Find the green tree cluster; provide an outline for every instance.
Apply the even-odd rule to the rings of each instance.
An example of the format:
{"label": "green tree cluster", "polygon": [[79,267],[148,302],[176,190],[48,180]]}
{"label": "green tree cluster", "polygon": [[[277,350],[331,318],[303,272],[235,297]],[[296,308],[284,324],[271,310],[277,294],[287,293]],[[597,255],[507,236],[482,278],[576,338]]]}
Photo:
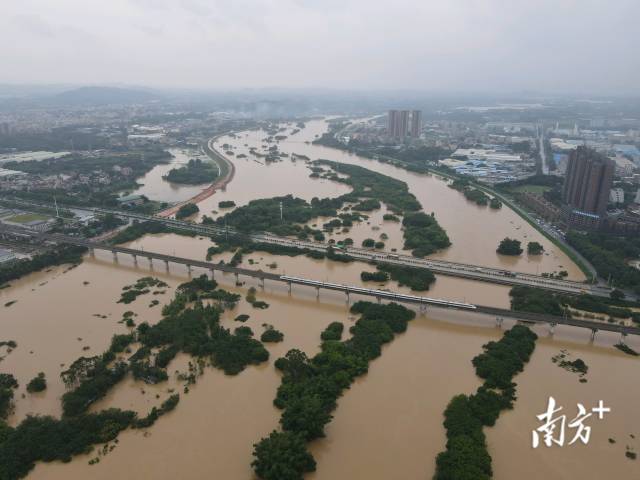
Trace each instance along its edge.
{"label": "green tree cluster", "polygon": [[543,253],[544,249],[543,245],[538,242],[534,241],[530,242],[528,242],[527,249],[527,253],[530,255],[539,255]]}
{"label": "green tree cluster", "polygon": [[6,419],[10,412],[12,407],[12,402],[14,395],[14,391],[19,386],[17,381],[13,375],[5,373],[0,373],[0,427],[3,419]]}
{"label": "green tree cluster", "polygon": [[190,159],[186,166],[170,170],[167,175],[163,176],[163,179],[173,183],[195,185],[212,182],[218,177],[218,169],[214,164],[197,159]]}
{"label": "green tree cluster", "polygon": [[181,206],[176,213],[175,216],[176,219],[179,220],[189,217],[200,211],[199,208],[196,204],[190,203]]}
{"label": "green tree cluster", "polygon": [[328,341],[330,340],[337,341],[341,340],[344,327],[343,323],[339,322],[331,322],[321,334],[322,341]]}
{"label": "green tree cluster", "polygon": [[393,280],[397,281],[400,286],[407,286],[414,291],[427,291],[436,279],[434,274],[430,270],[426,269],[393,264],[378,264],[377,268],[379,272],[386,273]]}
{"label": "green tree cluster", "polygon": [[521,247],[521,243],[519,240],[513,239],[506,237],[500,243],[496,251],[498,253],[503,255],[518,256],[522,254],[523,250]]}
{"label": "green tree cluster", "polygon": [[449,247],[451,243],[446,233],[438,223],[433,215],[428,215],[423,212],[415,212],[417,213],[406,214],[402,222],[404,229],[404,248],[411,250],[413,256],[421,258],[440,250]]}
{"label": "green tree cluster", "polygon": [[597,271],[599,277],[606,279],[611,278],[613,285],[624,288],[629,288],[640,293],[640,271],[627,263],[631,259],[640,258],[640,237],[620,237],[602,233],[584,233],[573,231],[569,231],[566,236],[566,241],[588,260],[590,261]]}
{"label": "green tree cluster", "polygon": [[483,427],[494,425],[502,410],[513,408],[516,384],[512,382],[513,377],[522,370],[533,352],[537,335],[524,326],[516,325],[497,342],[490,342],[483,346],[484,351],[472,360],[477,375],[485,381],[473,395],[456,395],[449,403],[444,413],[444,422],[447,438],[446,449],[437,456],[434,480],[488,480],[492,478],[491,456],[488,451]]}
{"label": "green tree cluster", "polygon": [[32,379],[27,385],[27,391],[30,393],[41,392],[45,390],[47,386],[45,375],[42,371],[37,376]]}
{"label": "green tree cluster", "polygon": [[383,271],[371,272],[363,271],[360,276],[362,281],[369,282],[367,281],[373,282],[377,282],[381,283],[389,280],[389,274]]}
{"label": "green tree cluster", "polygon": [[262,334],[260,340],[265,343],[274,343],[281,342],[284,338],[284,334],[270,325]]}
{"label": "green tree cluster", "polygon": [[19,278],[28,274],[39,271],[52,266],[60,265],[69,263],[76,264],[82,262],[82,255],[88,250],[84,247],[74,246],[68,246],[58,246],[44,253],[38,254],[30,259],[22,259],[12,262],[7,262],[0,267],[0,285]]}
{"label": "green tree cluster", "polygon": [[300,350],[290,350],[284,357],[277,360],[275,366],[284,374],[274,404],[283,410],[280,421],[283,433],[274,432],[254,445],[254,470],[264,480],[301,479],[304,472],[313,471],[315,463],[303,443],[324,436],[324,427],[332,418],[331,412],[336,408],[336,401],[358,376],[367,372],[369,362],[381,354],[382,345],[391,341],[395,335],[406,330],[408,321],[414,318],[415,313],[397,304],[380,305],[367,302],[356,302],[350,311],[361,315],[358,321],[350,328],[351,338],[345,341],[327,340],[322,343],[321,352],[310,359]]}

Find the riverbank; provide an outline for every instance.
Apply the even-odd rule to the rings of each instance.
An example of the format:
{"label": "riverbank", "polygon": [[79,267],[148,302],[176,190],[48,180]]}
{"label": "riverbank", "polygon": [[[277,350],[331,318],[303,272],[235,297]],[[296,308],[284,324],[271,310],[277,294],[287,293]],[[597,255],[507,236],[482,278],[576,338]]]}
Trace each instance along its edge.
{"label": "riverbank", "polygon": [[[490,195],[499,199],[519,216],[551,242],[570,258],[586,277],[588,283],[597,277],[597,273],[594,267],[583,257],[570,246],[549,233],[543,228],[521,207],[512,200],[489,186],[471,180],[472,185]],[[377,158],[372,159],[391,164],[400,168],[414,167],[416,166],[405,161],[384,155],[378,155]],[[425,166],[425,171],[432,174],[438,175],[450,180],[455,180],[461,177],[431,167]],[[355,148],[352,152],[363,157],[370,159],[370,155],[364,155]],[[330,148],[347,152],[351,152],[351,150],[334,147],[325,145],[326,148]]]}
{"label": "riverbank", "polygon": [[180,208],[188,203],[196,204],[214,195],[217,190],[225,188],[227,184],[231,182],[235,174],[235,168],[234,164],[218,152],[213,148],[214,141],[223,135],[218,135],[207,142],[202,148],[208,156],[218,165],[219,175],[217,179],[208,187],[189,199],[178,203],[158,213],[157,216],[165,218],[175,215]]}

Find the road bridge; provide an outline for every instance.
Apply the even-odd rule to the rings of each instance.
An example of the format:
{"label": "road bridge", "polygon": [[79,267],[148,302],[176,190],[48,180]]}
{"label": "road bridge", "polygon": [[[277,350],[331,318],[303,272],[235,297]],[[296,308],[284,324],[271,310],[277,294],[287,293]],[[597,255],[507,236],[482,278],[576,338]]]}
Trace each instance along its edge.
{"label": "road bridge", "polygon": [[[340,252],[362,261],[384,263],[428,269],[437,274],[457,277],[503,285],[535,287],[566,294],[577,295],[584,293],[607,298],[613,289],[605,286],[555,278],[495,268],[442,260],[417,258],[412,256],[356,247],[339,248]],[[168,227],[196,233],[205,236],[234,235],[238,234],[236,230],[213,224],[197,224],[169,218],[162,218],[133,212],[96,208],[62,207],[104,215],[109,214],[128,220],[144,222],[151,221],[160,222]],[[327,243],[281,237],[267,232],[244,235],[252,241],[324,252],[332,245]],[[42,207],[43,205],[19,201],[23,204]]]}
{"label": "road bridge", "polygon": [[163,261],[168,271],[170,263],[185,265],[191,274],[192,268],[201,268],[211,272],[214,277],[216,271],[234,274],[237,283],[240,275],[259,279],[263,288],[265,280],[286,283],[291,294],[292,284],[315,288],[319,298],[321,290],[330,290],[344,292],[349,302],[351,294],[373,297],[379,302],[385,300],[418,305],[423,312],[429,307],[445,308],[483,314],[495,317],[497,324],[501,325],[504,318],[511,318],[523,322],[549,325],[552,334],[557,324],[590,329],[592,340],[598,331],[606,331],[620,333],[622,342],[627,335],[640,335],[640,328],[612,323],[541,314],[522,312],[462,302],[440,299],[356,286],[319,281],[310,279],[236,267],[221,263],[214,263],[159,253],[106,244],[85,239],[56,234],[49,234],[30,232],[14,227],[0,226],[0,236],[16,236],[24,239],[26,235],[41,241],[57,244],[71,244],[88,248],[92,254],[96,249],[111,252],[116,260],[118,254],[131,255],[137,265],[137,258],[145,258],[151,263],[155,260]]}

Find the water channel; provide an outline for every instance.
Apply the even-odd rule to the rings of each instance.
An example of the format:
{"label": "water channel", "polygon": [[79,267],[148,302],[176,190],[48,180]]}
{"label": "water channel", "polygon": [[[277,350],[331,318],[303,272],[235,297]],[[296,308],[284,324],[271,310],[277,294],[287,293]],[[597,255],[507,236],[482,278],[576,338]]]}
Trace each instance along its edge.
{"label": "water channel", "polygon": [[[37,464],[30,479],[111,479],[115,478],[252,479],[251,462],[252,444],[278,426],[279,412],[272,404],[280,378],[272,363],[292,347],[313,355],[319,350],[320,333],[331,321],[353,322],[343,295],[324,291],[317,300],[315,290],[297,286],[289,296],[284,285],[267,283],[264,290],[258,289],[258,298],[270,304],[267,310],[254,310],[244,299],[223,317],[225,326],[238,326],[232,319],[241,312],[251,316],[247,324],[259,335],[263,323],[272,324],[286,335],[282,343],[268,345],[270,361],[231,378],[209,366],[174,411],[146,431],[123,431],[116,447],[95,465],[87,464],[94,454],[77,456],[71,463]],[[540,336],[533,358],[517,378],[518,398],[514,410],[502,413],[495,427],[486,429],[496,479],[563,479],[640,478],[640,463],[625,458],[625,447],[640,450],[637,438],[640,434],[638,360],[611,348],[619,339],[615,334],[599,333],[594,343],[589,342],[590,332],[563,326],[551,338],[545,326],[534,328]],[[435,456],[445,447],[442,413],[453,394],[473,392],[480,383],[470,362],[486,342],[499,339],[512,322],[497,328],[492,318],[434,309],[418,317],[371,363],[368,375],[361,377],[341,399],[324,438],[310,445],[319,467],[310,480],[358,478],[385,480],[392,478],[425,479],[433,475]],[[116,265],[110,254],[98,253],[75,268],[59,267],[29,276],[0,291],[0,305],[17,299],[15,304],[0,309],[1,340],[15,340],[19,346],[1,360],[0,371],[13,373],[20,382],[12,425],[30,413],[59,415],[63,386],[58,374],[77,357],[97,354],[107,348],[112,335],[129,331],[119,320],[127,309],[137,313],[136,321],[158,322],[162,305],[170,300],[177,285],[189,278],[185,267],[172,265],[168,273],[161,262],[152,265],[121,256]],[[404,180],[428,213],[432,210],[451,238],[452,246],[436,256],[445,259],[530,272],[566,269],[572,278],[581,279],[581,273],[563,254],[508,208],[497,211],[475,206],[437,177],[415,174],[387,165],[308,143],[327,128],[320,119],[279,144],[280,151],[352,163]],[[249,155],[249,147],[262,148],[265,132],[252,131],[218,140],[233,146],[236,176],[225,190],[200,203],[201,214],[217,215],[220,200],[234,200],[238,206],[256,198],[290,194],[304,198],[336,196],[348,191],[343,184],[310,178],[306,162],[289,158],[266,166]],[[577,401],[589,408],[601,399],[613,409],[610,415],[589,422],[593,431],[589,445],[531,449],[531,430],[539,425],[534,415],[544,412],[550,394],[564,407],[569,417],[575,416]],[[372,266],[356,262],[349,264],[255,253],[246,255],[242,266],[360,285],[359,274]],[[190,358],[182,354],[169,365],[170,381],[153,387],[128,378],[92,409],[98,410],[112,406],[136,410],[143,415],[182,385],[173,372],[184,371]],[[507,307],[508,287],[439,276],[428,295]],[[209,239],[168,235],[149,235],[128,246],[204,260]],[[128,305],[115,303],[123,287],[150,273],[170,284],[159,305],[149,308],[150,294]],[[382,221],[382,212],[374,212],[370,219],[345,234],[355,239],[388,234],[388,247],[402,248],[401,227]],[[541,242],[548,253],[541,258],[506,259],[494,253],[498,242],[505,236]],[[564,349],[590,366],[586,383],[579,383],[577,375],[559,368],[550,359]],[[50,388],[40,394],[26,394],[24,386],[38,371],[45,371]],[[253,281],[237,288],[233,276],[217,276],[223,288],[243,294]],[[640,339],[629,338],[628,345],[640,351]],[[168,190],[165,202],[182,200]],[[409,292],[391,282],[386,288]],[[231,257],[226,253],[214,257],[214,261]],[[148,177],[146,185],[155,189]]]}

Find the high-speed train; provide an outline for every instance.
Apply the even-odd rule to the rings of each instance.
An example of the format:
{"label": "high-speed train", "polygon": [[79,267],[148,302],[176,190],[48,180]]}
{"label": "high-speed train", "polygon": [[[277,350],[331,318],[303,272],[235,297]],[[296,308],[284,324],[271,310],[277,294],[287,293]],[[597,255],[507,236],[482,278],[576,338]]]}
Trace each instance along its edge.
{"label": "high-speed train", "polygon": [[395,299],[399,301],[409,301],[445,307],[472,310],[478,309],[475,305],[462,302],[438,299],[402,294],[381,290],[370,289],[359,287],[312,280],[291,276],[283,275],[279,277],[283,281],[287,281],[303,285],[307,285],[317,287],[324,288],[352,293],[359,293],[367,295],[378,296],[388,299]]}

